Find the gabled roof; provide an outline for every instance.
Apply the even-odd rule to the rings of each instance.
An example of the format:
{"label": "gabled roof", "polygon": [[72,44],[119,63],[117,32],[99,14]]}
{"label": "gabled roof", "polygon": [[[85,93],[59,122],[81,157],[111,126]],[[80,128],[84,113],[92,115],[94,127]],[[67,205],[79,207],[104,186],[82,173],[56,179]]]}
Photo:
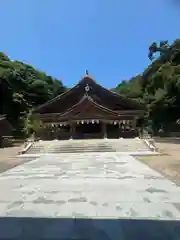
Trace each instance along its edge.
{"label": "gabled roof", "polygon": [[82,111],[80,112],[85,112],[89,106],[93,106],[95,110],[96,109],[97,109],[106,114],[114,115],[117,116],[117,112],[111,110],[103,106],[96,103],[91,97],[86,94],[85,94],[81,100],[80,101],[65,112],[60,115],[60,117],[61,117],[73,114],[74,113],[80,109]]}
{"label": "gabled roof", "polygon": [[74,87],[69,89],[63,93],[59,95],[45,103],[39,106],[34,110],[37,111],[57,101],[60,99],[62,99],[66,97],[79,88],[82,83],[87,81],[88,79],[88,83],[90,81],[95,83],[95,81],[90,77],[88,76],[90,75],[85,75],[85,76],[81,78],[81,79]]}
{"label": "gabled roof", "polygon": [[[134,115],[138,114],[134,111],[135,112],[129,111],[131,112],[124,111],[120,113],[115,111],[110,110],[105,107],[98,104],[89,96],[88,95],[84,95],[82,99],[76,104],[69,109],[67,111],[60,114],[54,113],[56,114],[45,114],[41,115],[41,118],[45,118],[46,119],[50,117],[55,116],[55,119],[59,121],[73,120],[80,119],[106,119],[107,115],[109,119],[116,119],[116,120],[120,119],[124,116],[130,115]],[[143,112],[141,111],[139,111],[139,115],[143,116]]]}
{"label": "gabled roof", "polygon": [[116,110],[143,110],[144,108],[145,107],[141,104],[137,102],[119,95],[119,94],[109,90],[96,83],[96,82],[93,78],[88,75],[85,75],[75,86],[67,91],[35,109],[35,112],[40,113],[54,113],[58,110],[60,113],[65,112],[67,112],[70,108],[78,103],[83,97],[85,93],[85,86],[89,85],[90,89],[89,93],[88,94],[94,102],[95,102],[100,106],[102,106],[108,109],[113,111]]}

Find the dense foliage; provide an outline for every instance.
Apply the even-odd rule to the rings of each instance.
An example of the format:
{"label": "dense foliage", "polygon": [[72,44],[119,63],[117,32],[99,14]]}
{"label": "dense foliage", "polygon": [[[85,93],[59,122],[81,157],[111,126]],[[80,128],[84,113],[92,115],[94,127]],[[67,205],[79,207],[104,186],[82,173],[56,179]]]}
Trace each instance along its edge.
{"label": "dense foliage", "polygon": [[0,52],[0,89],[2,98],[1,103],[0,114],[6,114],[7,118],[11,123],[15,130],[15,134],[24,134],[24,130],[27,131],[24,126],[26,122],[29,110],[42,104],[56,96],[66,90],[61,81],[46,75],[45,73],[38,71],[31,66],[17,61],[12,61],[4,54]]}
{"label": "dense foliage", "polygon": [[[154,43],[150,48],[152,55],[158,51],[160,52],[160,56],[149,65],[147,69],[141,74],[131,78],[129,81],[122,81],[114,90],[128,97],[136,100],[144,104],[147,108],[148,116],[145,123],[147,128],[155,133],[163,132],[167,133],[171,131],[175,131],[180,130],[179,122],[180,116],[180,39],[177,39],[174,43],[166,48]],[[46,75],[45,73],[38,71],[31,66],[17,61],[12,61],[4,54],[0,52],[0,96],[2,96],[0,114],[6,114],[9,120],[18,134],[30,134],[41,125],[31,114],[31,109],[51,99],[66,90],[61,81]],[[157,46],[154,50],[152,46]]]}
{"label": "dense foliage", "polygon": [[133,98],[145,104],[147,108],[149,116],[146,122],[147,127],[152,130],[156,135],[159,131],[167,133],[171,131],[175,131],[179,130],[179,126],[177,123],[180,118],[180,39],[177,39],[165,52],[161,52],[159,57],[151,63],[147,69],[140,75],[134,77],[128,81],[123,81],[117,86],[115,90],[120,93],[130,98]]}

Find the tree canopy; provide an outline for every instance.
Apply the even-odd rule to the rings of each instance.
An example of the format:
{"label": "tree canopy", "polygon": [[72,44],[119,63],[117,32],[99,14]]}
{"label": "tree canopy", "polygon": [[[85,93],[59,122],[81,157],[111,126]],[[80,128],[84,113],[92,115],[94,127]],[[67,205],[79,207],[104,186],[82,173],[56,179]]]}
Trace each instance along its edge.
{"label": "tree canopy", "polygon": [[[129,80],[124,80],[113,90],[125,96],[136,100],[144,104],[147,108],[147,118],[145,123],[148,128],[156,134],[161,130],[165,132],[175,131],[179,129],[180,121],[180,39],[176,39],[171,45],[167,45],[167,41],[160,42],[160,45],[154,42],[150,47],[150,58],[152,58],[156,52],[160,51],[160,56],[150,63],[143,73],[133,77]],[[37,70],[31,66],[18,61],[11,61],[4,53],[0,53],[0,89],[2,98],[2,102],[0,110],[0,114],[5,114],[15,130],[15,133],[22,134],[33,131],[40,124],[30,115],[28,115],[31,110],[36,107],[55,97],[59,94],[63,93],[66,89],[62,82]],[[36,125],[35,127],[31,125]]]}
{"label": "tree canopy", "polygon": [[120,93],[130,98],[133,98],[143,103],[147,106],[147,109],[149,116],[146,122],[147,126],[152,129],[153,133],[158,133],[160,130],[166,132],[172,131],[176,131],[179,127],[178,123],[178,119],[180,119],[180,39],[176,39],[173,44],[169,46],[167,50],[160,52],[160,56],[156,59],[145,69],[143,73],[135,77],[133,77],[128,81],[123,81],[117,86],[115,90]]}
{"label": "tree canopy", "polygon": [[53,98],[59,94],[64,92],[65,88],[62,82],[35,69],[31,66],[18,61],[12,61],[4,54],[0,52],[0,85],[2,100],[1,105],[0,114],[6,114],[7,118],[11,123],[15,130],[15,133],[19,134],[23,132],[24,126],[24,119],[26,119],[29,110],[40,105]]}

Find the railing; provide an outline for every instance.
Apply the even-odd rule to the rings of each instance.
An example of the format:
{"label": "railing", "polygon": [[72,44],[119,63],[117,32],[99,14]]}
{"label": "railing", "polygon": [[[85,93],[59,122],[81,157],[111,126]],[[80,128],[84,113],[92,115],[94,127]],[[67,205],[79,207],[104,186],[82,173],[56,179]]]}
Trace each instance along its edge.
{"label": "railing", "polygon": [[24,154],[32,147],[36,140],[33,135],[25,141],[23,148],[20,152],[20,154]]}
{"label": "railing", "polygon": [[152,137],[148,132],[144,131],[141,137],[142,138],[144,142],[148,147],[151,151],[156,152],[158,150],[156,146],[155,145],[155,141]]}

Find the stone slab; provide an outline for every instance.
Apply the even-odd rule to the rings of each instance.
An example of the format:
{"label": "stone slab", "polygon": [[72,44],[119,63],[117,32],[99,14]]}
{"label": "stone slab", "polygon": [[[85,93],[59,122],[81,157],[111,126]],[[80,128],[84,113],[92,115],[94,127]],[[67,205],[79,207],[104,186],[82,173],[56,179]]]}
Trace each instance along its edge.
{"label": "stone slab", "polygon": [[[88,235],[92,239],[119,239],[120,236],[126,239],[141,239],[148,236],[147,232],[154,237],[148,239],[172,239],[160,237],[167,237],[169,233],[175,238],[180,227],[178,222],[180,219],[180,188],[170,181],[166,179],[161,175],[142,163],[137,161],[134,157],[114,152],[115,153],[95,153],[63,154],[41,155],[37,159],[14,168],[0,175],[0,187],[1,191],[0,198],[0,238],[10,236],[14,230],[14,235],[23,236],[25,233],[34,238],[41,235],[41,239],[88,239]],[[156,230],[162,228],[166,235],[162,236]],[[137,238],[132,238],[130,232],[130,228]],[[147,229],[140,238],[140,230]],[[99,235],[102,238],[94,238]],[[34,226],[34,233],[31,232]]]}
{"label": "stone slab", "polygon": [[[72,217],[79,214],[84,217],[88,217],[99,218],[103,217],[110,218],[129,218],[180,219],[180,211],[176,206],[180,201],[180,188],[147,166],[137,161],[131,156],[123,155],[116,153],[98,153],[94,154],[88,153],[80,154],[54,154],[42,155],[37,159],[26,164],[21,165],[2,174],[0,178],[0,187],[6,186],[0,196],[0,212],[6,216],[21,216],[26,217],[35,215],[40,217],[45,216]],[[49,211],[45,206],[51,207],[54,211]],[[40,209],[44,206],[44,211]],[[2,209],[1,204],[4,204]]]}
{"label": "stone slab", "polygon": [[[126,152],[116,151],[116,152],[121,154],[122,155],[126,155],[130,156],[128,155],[135,156],[151,156],[162,155],[158,152],[152,151],[135,151],[129,152],[131,151]],[[55,153],[25,153],[27,154],[22,154],[18,156],[21,157],[38,157],[46,155],[46,156],[48,155],[52,156],[53,154],[58,155]],[[96,154],[96,155],[99,154],[99,152],[88,152],[86,153]],[[79,154],[81,154],[81,152],[76,153]],[[106,152],[107,155],[110,152]],[[104,153],[105,152],[100,152],[100,153]],[[75,154],[73,153],[68,153],[71,154]],[[63,154],[62,152],[61,154]],[[66,154],[65,152],[64,154]]]}

